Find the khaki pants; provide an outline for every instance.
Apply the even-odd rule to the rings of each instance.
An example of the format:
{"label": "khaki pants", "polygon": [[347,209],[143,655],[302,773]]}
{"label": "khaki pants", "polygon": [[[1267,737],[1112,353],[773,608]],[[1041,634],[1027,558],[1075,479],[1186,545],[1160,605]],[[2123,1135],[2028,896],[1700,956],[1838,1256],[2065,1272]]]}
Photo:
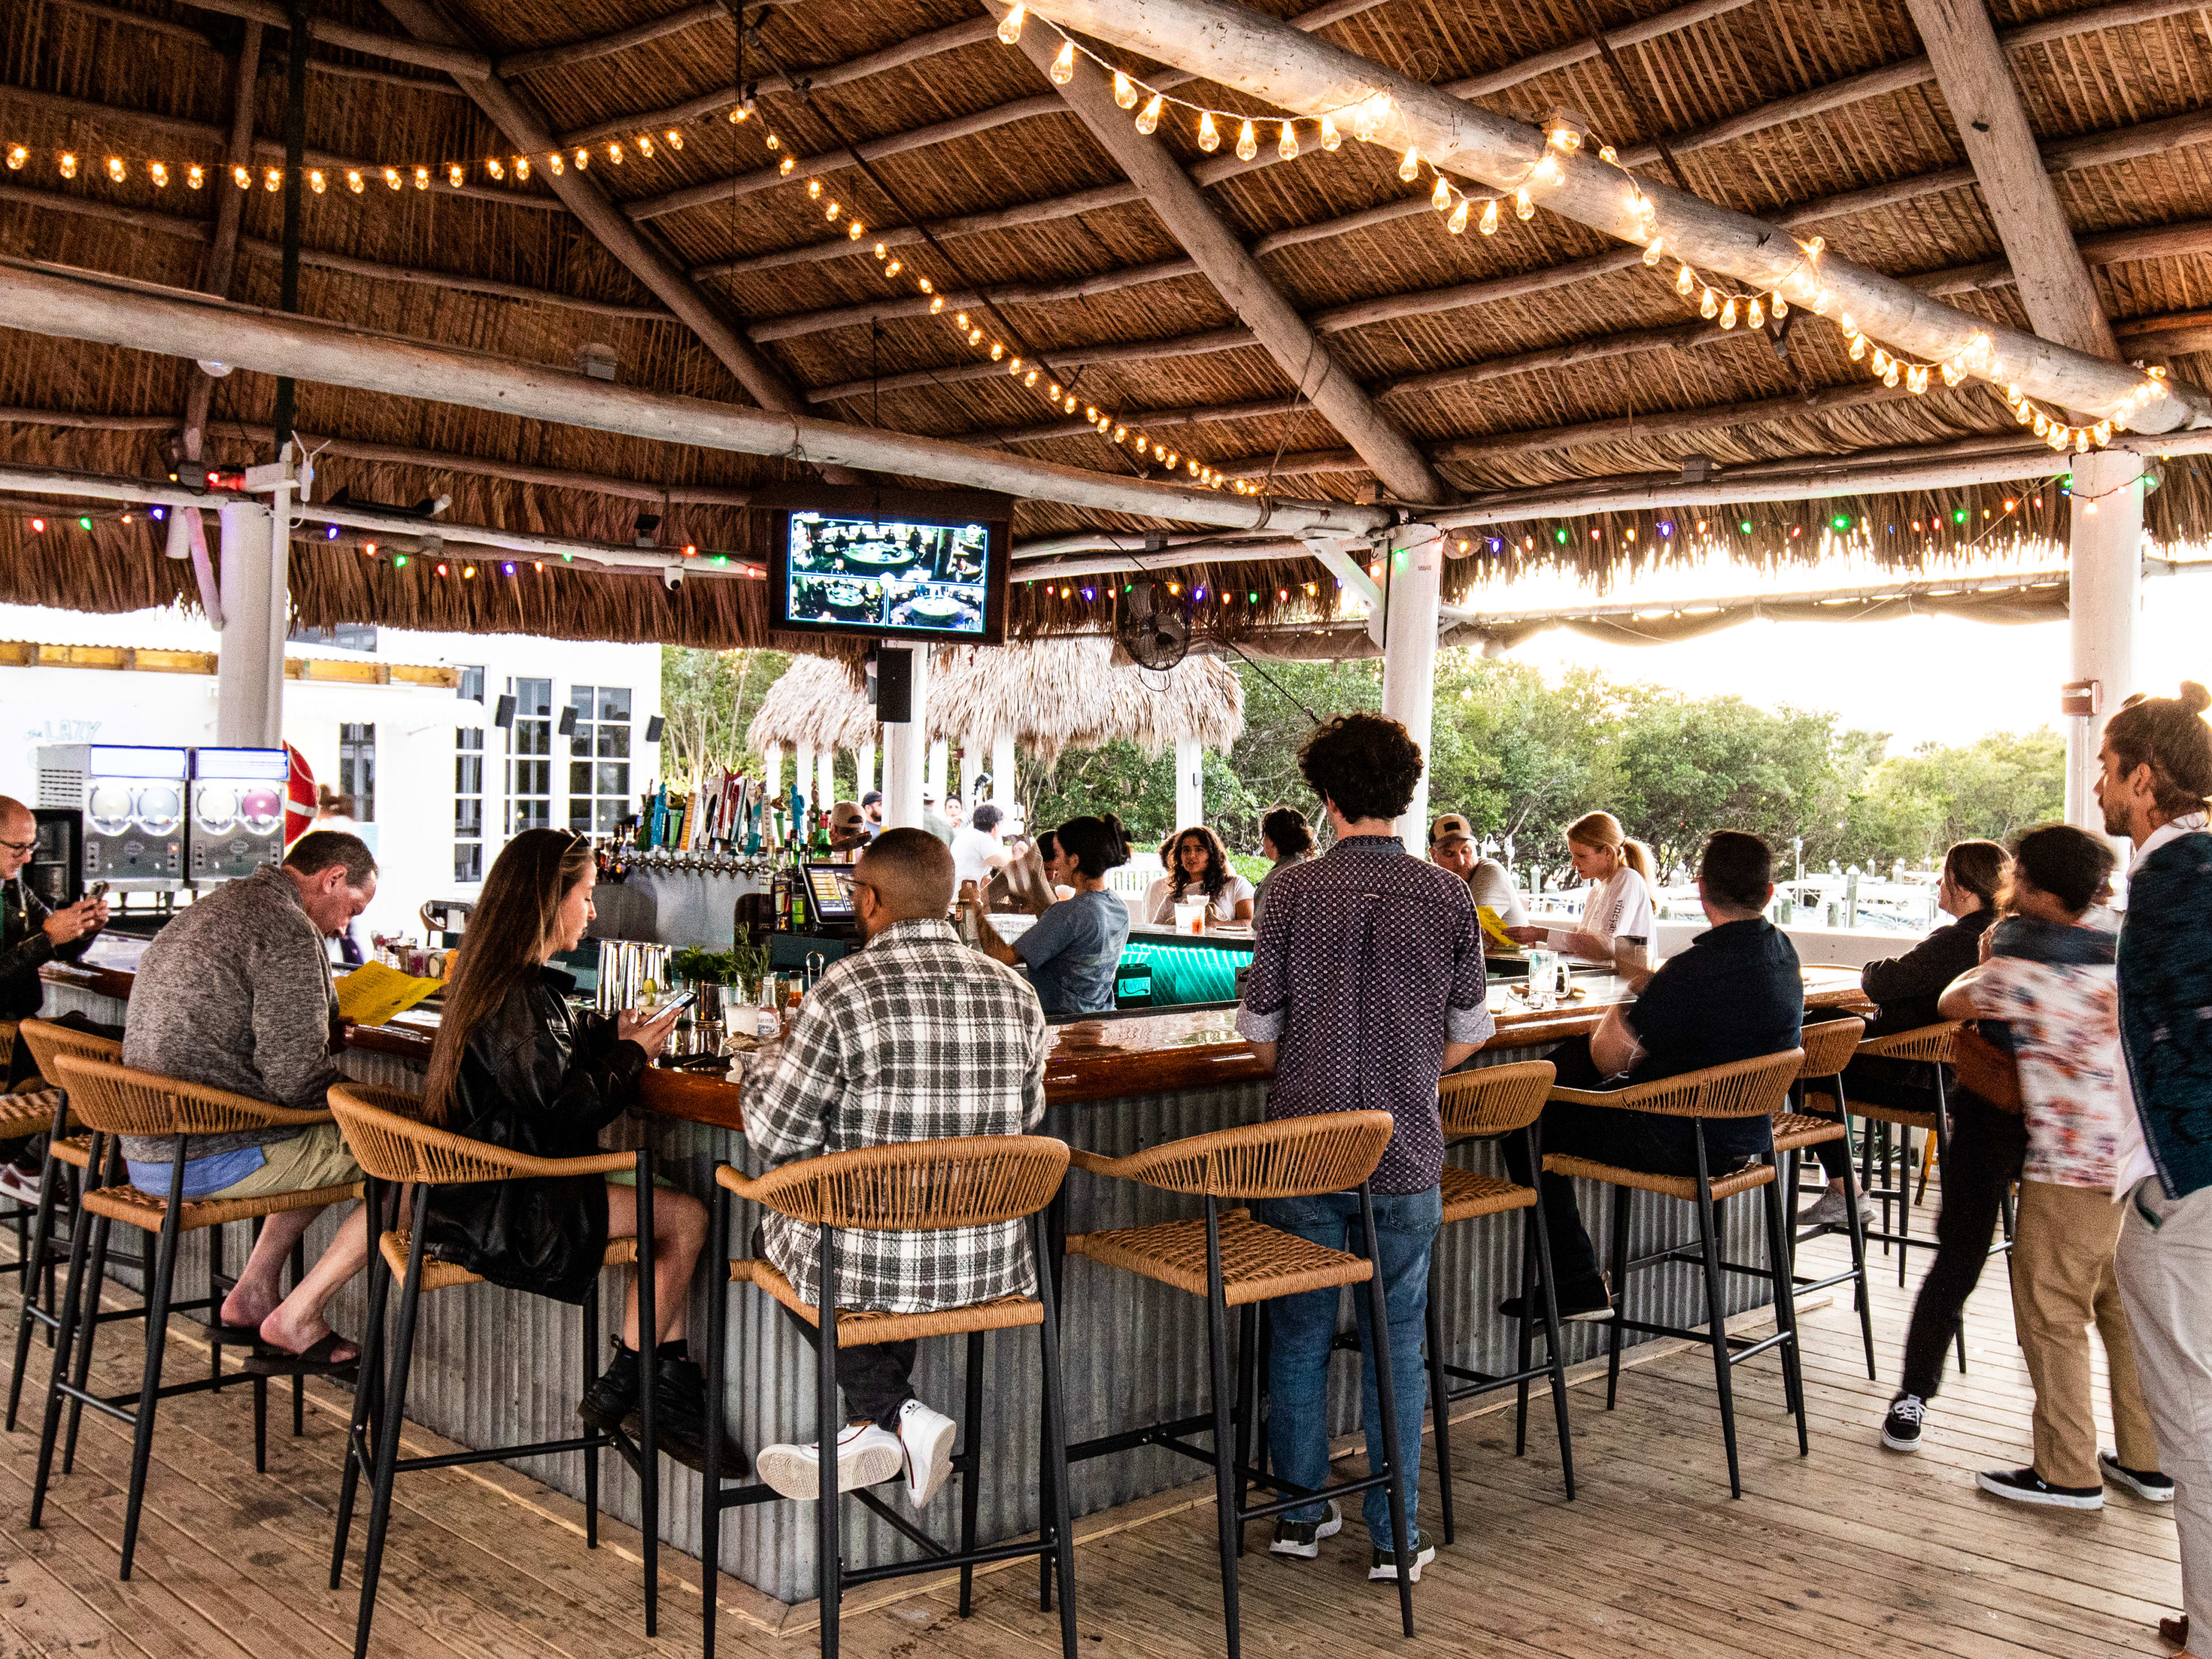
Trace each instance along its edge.
{"label": "khaki pants", "polygon": [[2176,1201],[2165,1198],[2157,1178],[2146,1179],[2117,1207],[2124,1212],[2117,1267],[2140,1358],[2145,1395],[2153,1413],[2165,1471],[2174,1479],[2184,1607],[2191,1616],[2194,1652],[2206,1652],[2212,1627],[2212,1188],[2202,1189]]}
{"label": "khaki pants", "polygon": [[2107,1190],[2022,1180],[2011,1270],[2017,1336],[2034,1387],[2033,1467],[2052,1486],[2089,1488],[2103,1486],[2093,1402],[2092,1354],[2087,1328],[2094,1322],[2106,1346],[2118,1461],[2124,1468],[2158,1469],[2158,1447],[2139,1383],[2130,1324],[2115,1277],[2114,1257],[2124,1212]]}
{"label": "khaki pants", "polygon": [[264,1196],[297,1191],[310,1191],[361,1181],[363,1173],[346,1146],[336,1123],[311,1125],[298,1135],[264,1147],[264,1162],[260,1169],[222,1189],[205,1194],[201,1201]]}

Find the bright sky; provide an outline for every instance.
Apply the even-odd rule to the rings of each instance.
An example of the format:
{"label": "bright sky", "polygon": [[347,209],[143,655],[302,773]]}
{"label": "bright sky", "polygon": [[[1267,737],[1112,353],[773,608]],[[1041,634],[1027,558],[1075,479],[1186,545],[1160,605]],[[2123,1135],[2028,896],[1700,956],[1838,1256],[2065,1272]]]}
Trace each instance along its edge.
{"label": "bright sky", "polygon": [[[1845,725],[1891,732],[1894,753],[1929,739],[1960,744],[1991,731],[2027,729],[2056,722],[2058,687],[2069,678],[2065,623],[2002,626],[1948,616],[1856,623],[1751,622],[1694,640],[1640,647],[1596,641],[1560,628],[1535,635],[1508,655],[1555,675],[1574,666],[1590,666],[1618,678],[1658,684],[1695,696],[1734,692],[1763,706],[1790,705],[1835,711]],[[2139,687],[2170,695],[2181,678],[2212,681],[2212,562],[2196,573],[2146,578],[2137,663]],[[1696,599],[1879,585],[1885,574],[1853,561],[1836,559],[1767,578],[1739,566],[1701,567],[1618,585],[1603,597],[1608,601]],[[1464,602],[1485,611],[1529,610],[1557,604],[1591,603],[1597,595],[1565,578],[1547,578],[1488,586]],[[1944,568],[1929,579],[2060,566],[2056,552],[2047,558]]]}

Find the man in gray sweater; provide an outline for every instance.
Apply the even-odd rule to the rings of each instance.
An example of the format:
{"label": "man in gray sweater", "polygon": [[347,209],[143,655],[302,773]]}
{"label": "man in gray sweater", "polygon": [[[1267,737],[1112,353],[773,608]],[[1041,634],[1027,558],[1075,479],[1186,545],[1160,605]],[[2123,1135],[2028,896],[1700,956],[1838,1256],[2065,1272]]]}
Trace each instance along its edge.
{"label": "man in gray sweater", "polygon": [[[329,1086],[343,1079],[332,1057],[339,1025],[325,939],[342,933],[374,896],[377,867],[364,842],[349,834],[321,830],[301,836],[282,865],[216,888],[168,921],[143,953],[128,1006],[123,1054],[125,1065],[297,1109],[324,1109]],[[367,1261],[367,1225],[356,1209],[312,1272],[280,1303],[279,1274],[292,1246],[320,1211],[306,1209],[270,1215],[221,1313],[224,1324],[258,1329],[264,1345],[323,1364],[343,1364],[356,1356],[352,1346],[336,1339],[321,1316],[331,1297]],[[361,1176],[334,1122],[189,1138],[182,1194],[188,1200],[239,1198],[340,1185]],[[149,1194],[168,1191],[173,1143],[157,1138],[125,1137],[124,1152],[131,1182]]]}

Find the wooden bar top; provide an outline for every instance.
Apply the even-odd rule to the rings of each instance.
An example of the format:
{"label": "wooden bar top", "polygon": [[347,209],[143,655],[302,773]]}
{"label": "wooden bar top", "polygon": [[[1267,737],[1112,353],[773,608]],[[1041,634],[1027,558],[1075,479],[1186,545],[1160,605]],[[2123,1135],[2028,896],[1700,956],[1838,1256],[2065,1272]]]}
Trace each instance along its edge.
{"label": "wooden bar top", "polygon": [[[1211,1087],[1263,1079],[1267,1073],[1251,1045],[1236,1031],[1234,1008],[1214,1008],[1056,1026],[1054,1044],[1044,1079],[1048,1103],[1057,1105]],[[1608,1007],[1632,1000],[1625,982],[1613,975],[1595,975],[1575,981],[1585,995],[1552,1010],[1529,1010],[1511,983],[1492,983],[1488,1000],[1498,1029],[1485,1048],[1516,1048],[1548,1044],[1594,1030]],[[720,1077],[657,1066],[645,1073],[641,1091],[646,1108],[661,1115],[735,1130],[743,1128],[739,1088]],[[427,1065],[434,1024],[404,1018],[391,1025],[352,1030],[350,1047]],[[1807,1006],[1866,1011],[1856,969],[1818,966],[1803,969]],[[127,1000],[132,975],[112,969],[50,963],[41,975],[56,982]]]}

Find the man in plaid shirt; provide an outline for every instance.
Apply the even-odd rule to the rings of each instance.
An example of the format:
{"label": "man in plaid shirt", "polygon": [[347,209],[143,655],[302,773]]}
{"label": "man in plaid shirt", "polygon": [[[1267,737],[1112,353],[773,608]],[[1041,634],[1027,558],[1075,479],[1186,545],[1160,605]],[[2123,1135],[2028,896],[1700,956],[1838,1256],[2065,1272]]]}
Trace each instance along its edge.
{"label": "man in plaid shirt", "polygon": [[[905,828],[880,836],[855,866],[855,908],[866,947],[832,965],[805,1001],[787,1040],[749,1066],[744,1133],[767,1166],[852,1148],[952,1137],[1029,1133],[1042,1120],[1050,1034],[1036,994],[1018,974],[962,944],[945,918],[955,889],[951,851],[927,832]],[[922,1232],[841,1231],[836,1294],[838,1309],[922,1312],[1035,1292],[1036,1271],[1021,1222]],[[838,1375],[852,1416],[837,1444],[841,1491],[878,1484],[905,1469],[908,1498],[920,1508],[935,1495],[948,1473],[957,1425],[914,1397],[910,1383],[915,1342],[846,1347],[837,1354]],[[757,1245],[807,1303],[819,1305],[818,1230],[772,1213],[764,1218]],[[802,1500],[819,1495],[818,1446],[772,1445],[760,1454],[760,1476],[784,1496]]]}

